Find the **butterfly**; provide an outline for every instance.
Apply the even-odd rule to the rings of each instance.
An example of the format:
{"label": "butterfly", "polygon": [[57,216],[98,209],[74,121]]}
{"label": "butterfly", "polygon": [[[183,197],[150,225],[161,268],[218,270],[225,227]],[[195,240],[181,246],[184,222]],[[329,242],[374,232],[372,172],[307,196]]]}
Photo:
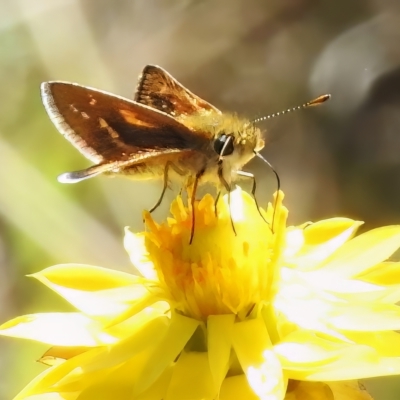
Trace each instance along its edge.
{"label": "butterfly", "polygon": [[[145,179],[162,178],[164,183],[160,198],[150,211],[154,211],[160,205],[170,180],[179,181],[183,186],[191,188],[192,222],[191,242],[194,234],[194,206],[195,196],[198,185],[204,182],[210,182],[230,193],[234,181],[240,176],[252,179],[253,183],[252,193],[255,194],[255,179],[253,175],[241,169],[256,155],[262,158],[270,165],[259,153],[265,144],[261,131],[254,121],[240,117],[233,113],[224,113],[186,88],[161,67],[147,64],[139,77],[133,101],[114,94],[68,82],[56,81],[42,83],[41,92],[43,103],[52,122],[64,137],[95,165],[85,169],[66,173],[59,176],[58,181],[65,183],[75,183],[101,174],[112,175],[125,175],[135,179]],[[318,104],[326,100],[322,96],[300,107]]]}

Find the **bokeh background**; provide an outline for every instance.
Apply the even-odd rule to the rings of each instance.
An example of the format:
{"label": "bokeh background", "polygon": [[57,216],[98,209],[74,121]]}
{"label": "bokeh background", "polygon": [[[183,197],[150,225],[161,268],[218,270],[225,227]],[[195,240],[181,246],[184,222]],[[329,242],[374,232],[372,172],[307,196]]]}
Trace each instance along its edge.
{"label": "bokeh background", "polygon": [[[58,263],[74,262],[87,263],[128,271],[132,269],[122,246],[123,227],[129,225],[135,230],[142,229],[141,210],[148,208],[158,199],[162,182],[139,182],[101,177],[74,185],[60,185],[55,178],[62,172],[84,168],[90,165],[56,130],[49,120],[41,103],[38,86],[45,80],[65,80],[99,88],[132,98],[137,76],[144,64],[159,64],[194,92],[218,107],[254,118],[300,104],[319,94],[332,93],[332,100],[323,106],[298,112],[262,123],[268,143],[263,153],[279,172],[292,224],[339,215],[366,221],[364,229],[400,222],[400,2],[395,0],[36,0],[0,0],[0,321],[24,313],[43,311],[69,310],[66,304],[26,275]],[[0,339],[0,399],[8,400],[43,368],[34,361],[46,350],[37,344]],[[259,202],[265,205],[277,186],[270,169],[255,159],[246,168],[257,176]],[[400,398],[400,377],[366,380],[366,385],[377,400],[392,400]],[[163,207],[155,214],[159,219],[167,214],[166,206],[175,193],[169,192]]]}

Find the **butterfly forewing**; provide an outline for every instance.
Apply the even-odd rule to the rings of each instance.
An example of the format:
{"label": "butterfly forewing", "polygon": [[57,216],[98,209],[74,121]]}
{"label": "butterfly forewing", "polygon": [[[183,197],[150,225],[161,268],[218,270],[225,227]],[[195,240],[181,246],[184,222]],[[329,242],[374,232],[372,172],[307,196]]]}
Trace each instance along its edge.
{"label": "butterfly forewing", "polygon": [[189,115],[198,114],[206,116],[213,113],[222,114],[217,108],[194,94],[184,87],[167,72],[163,69],[157,66],[151,65],[147,65],[143,70],[139,79],[135,95],[135,101],[168,114],[169,115],[184,123],[185,117]]}
{"label": "butterfly forewing", "polygon": [[47,111],[53,122],[60,131],[81,153],[94,162],[99,163],[116,161],[120,162],[140,160],[168,152],[196,149],[204,144],[204,139],[201,134],[195,134],[182,124],[166,114],[121,97],[104,92],[74,84],[61,82],[49,82],[42,85],[42,96]]}

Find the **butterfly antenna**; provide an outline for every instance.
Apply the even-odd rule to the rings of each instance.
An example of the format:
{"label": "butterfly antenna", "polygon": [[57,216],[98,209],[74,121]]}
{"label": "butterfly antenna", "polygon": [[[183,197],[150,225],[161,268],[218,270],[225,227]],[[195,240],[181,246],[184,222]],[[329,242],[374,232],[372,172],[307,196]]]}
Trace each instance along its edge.
{"label": "butterfly antenna", "polygon": [[286,114],[295,111],[303,109],[310,107],[317,106],[325,102],[331,98],[331,94],[324,94],[310,101],[298,106],[281,111],[276,113],[270,114],[270,115],[258,118],[252,121],[253,123],[257,123],[266,120],[274,118],[278,116]]}

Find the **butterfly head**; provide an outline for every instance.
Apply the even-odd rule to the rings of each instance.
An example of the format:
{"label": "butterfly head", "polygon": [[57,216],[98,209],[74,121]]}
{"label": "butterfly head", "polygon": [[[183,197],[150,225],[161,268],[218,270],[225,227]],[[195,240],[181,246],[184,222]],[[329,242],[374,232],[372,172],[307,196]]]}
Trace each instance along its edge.
{"label": "butterfly head", "polygon": [[249,161],[257,153],[264,147],[264,141],[260,129],[249,121],[245,120],[241,120],[234,116],[233,116],[224,123],[220,124],[216,130],[212,145],[220,160],[231,165],[232,170],[239,169]]}

